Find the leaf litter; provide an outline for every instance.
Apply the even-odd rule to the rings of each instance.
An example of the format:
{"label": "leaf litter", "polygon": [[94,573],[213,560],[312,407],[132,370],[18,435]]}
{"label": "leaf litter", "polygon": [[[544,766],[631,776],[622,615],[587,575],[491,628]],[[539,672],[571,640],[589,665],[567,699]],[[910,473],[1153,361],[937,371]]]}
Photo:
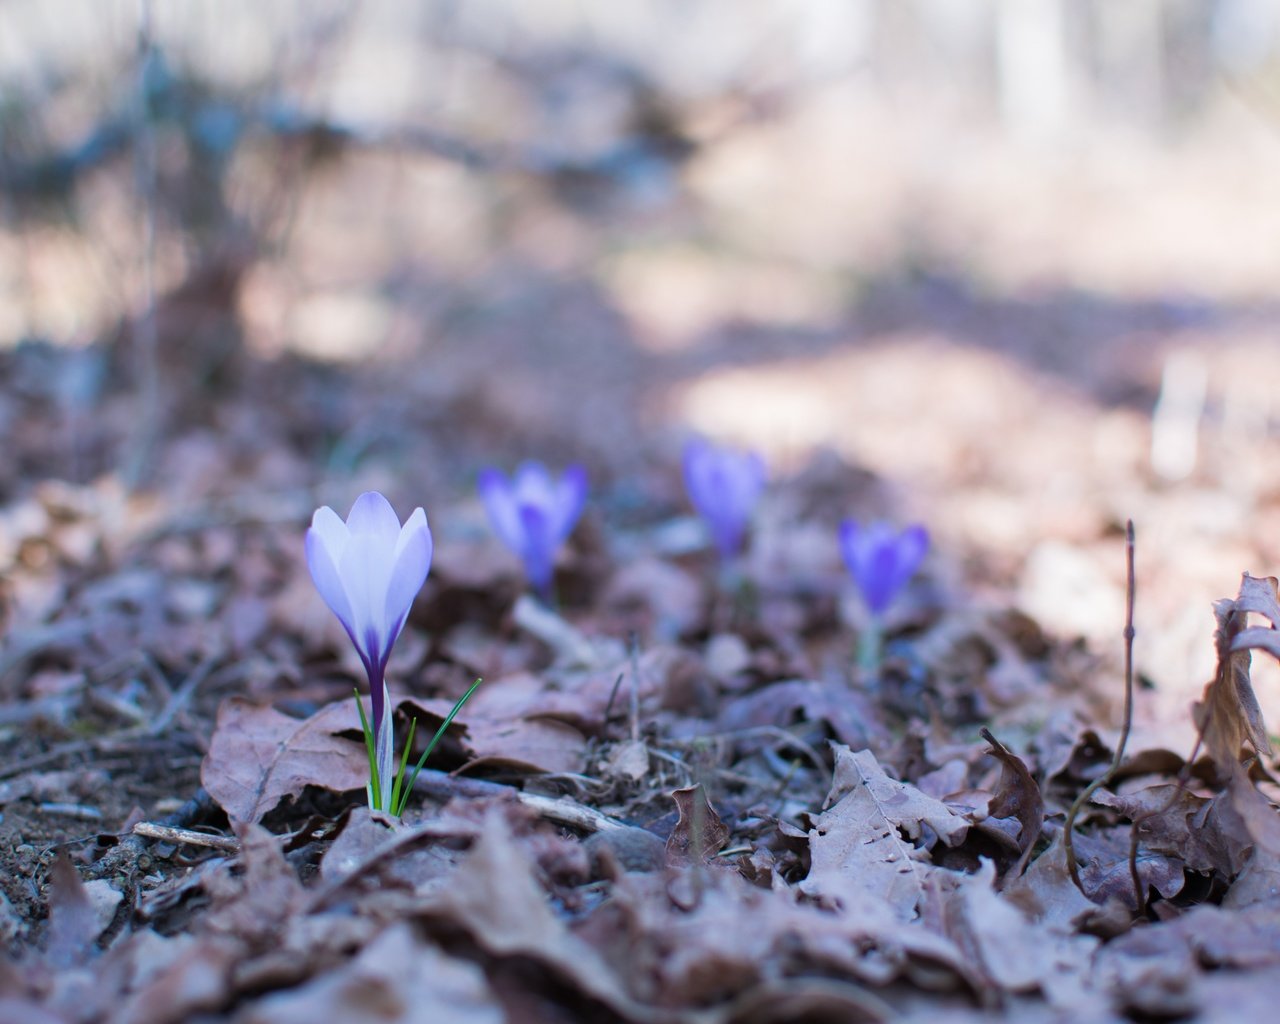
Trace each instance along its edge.
{"label": "leaf litter", "polygon": [[[0,778],[7,850],[0,929],[12,955],[0,968],[0,1016],[65,1021],[546,1020],[767,1024],[792,1020],[1216,1019],[1228,991],[1234,1006],[1269,1006],[1280,955],[1280,830],[1265,721],[1250,678],[1252,652],[1280,657],[1276,581],[1245,575],[1238,596],[1216,605],[1218,668],[1196,712],[1208,761],[1151,746],[1126,751],[1119,770],[1083,806],[1073,834],[1083,889],[1073,884],[1064,853],[1065,812],[1116,751],[1096,700],[1098,662],[1017,612],[970,608],[926,574],[888,621],[880,670],[857,673],[840,575],[806,568],[787,578],[746,559],[742,594],[721,591],[708,554],[632,532],[619,540],[644,556],[610,570],[588,555],[592,508],[560,565],[570,594],[559,612],[517,594],[508,563],[466,528],[479,509],[463,505],[439,536],[441,569],[413,608],[389,676],[400,743],[412,718],[427,737],[478,673],[487,680],[449,728],[402,821],[360,807],[367,768],[351,691],[359,669],[305,587],[299,537],[309,499],[228,500],[212,472],[204,492],[167,505],[164,495],[129,496],[110,483],[37,490],[7,507],[3,553],[11,576],[1,663],[5,713],[24,724]],[[814,507],[833,524],[861,495],[830,482],[809,493],[802,475],[758,526],[762,551],[807,538]],[[284,448],[270,471],[307,479],[307,455]],[[210,466],[226,466],[227,454],[212,438],[186,442]],[[139,837],[125,827],[145,819],[169,828]]]}

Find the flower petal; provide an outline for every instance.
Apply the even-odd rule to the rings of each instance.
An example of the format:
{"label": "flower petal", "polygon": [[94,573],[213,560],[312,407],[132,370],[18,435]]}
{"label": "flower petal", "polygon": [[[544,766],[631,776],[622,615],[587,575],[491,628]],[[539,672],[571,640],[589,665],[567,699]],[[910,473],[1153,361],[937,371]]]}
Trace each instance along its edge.
{"label": "flower petal", "polygon": [[523,503],[518,507],[524,543],[520,553],[524,562],[526,575],[534,588],[545,593],[549,589],[553,576],[556,543],[550,532],[550,523],[545,509],[530,503]]}
{"label": "flower petal", "polygon": [[314,513],[310,531],[317,534],[319,541],[324,544],[335,564],[339,559],[350,537],[350,533],[346,524],[331,507],[323,506]]}
{"label": "flower petal", "polygon": [[847,519],[841,522],[839,529],[839,543],[842,557],[850,574],[857,584],[861,571],[860,547],[859,542],[862,532],[860,524],[852,519]]}
{"label": "flower petal", "polygon": [[547,509],[551,508],[555,501],[556,493],[555,486],[548,471],[544,465],[534,460],[530,460],[520,464],[513,477],[512,487],[516,503],[522,505],[526,504]]}
{"label": "flower petal", "polygon": [[386,619],[390,628],[389,642],[394,644],[416,596],[421,589],[428,574],[433,552],[433,541],[424,510],[418,507],[411,515],[402,528],[396,546],[386,597]]}
{"label": "flower petal", "polygon": [[863,577],[860,582],[863,597],[869,610],[874,615],[880,615],[888,608],[901,585],[897,552],[891,541],[880,545],[865,553],[863,565]]}
{"label": "flower petal", "polygon": [[370,491],[362,494],[357,498],[348,515],[346,525],[351,534],[364,533],[386,538],[388,545],[393,545],[400,530],[400,522],[393,508],[387,499],[380,492]]}
{"label": "flower petal", "polygon": [[[356,623],[352,604],[338,567],[322,529],[314,525],[308,530],[305,539],[306,559],[314,584],[325,602],[341,622],[355,643],[356,637]],[[331,509],[325,508],[316,513],[316,520],[321,520],[320,512],[328,512],[336,518]]]}
{"label": "flower petal", "polygon": [[898,541],[898,555],[903,573],[903,585],[909,581],[921,564],[927,552],[929,544],[928,532],[923,525],[915,524],[903,531]]}
{"label": "flower petal", "polygon": [[509,548],[518,553],[523,547],[522,532],[514,494],[511,485],[501,472],[495,469],[486,469],[479,476],[478,489],[492,528],[500,540]]}
{"label": "flower petal", "polygon": [[581,514],[587,497],[588,483],[585,467],[575,464],[567,468],[557,486],[553,511],[551,515],[551,533],[556,545],[568,538]]}
{"label": "flower petal", "polygon": [[338,566],[339,574],[344,582],[353,612],[353,629],[357,646],[369,662],[384,665],[393,641],[392,623],[387,616],[387,596],[395,560],[395,546],[398,535],[355,530]]}
{"label": "flower petal", "polygon": [[884,613],[916,572],[927,550],[929,537],[923,526],[917,524],[899,533],[890,524],[879,521],[863,526],[851,519],[841,523],[839,538],[843,558],[869,612],[876,617]]}

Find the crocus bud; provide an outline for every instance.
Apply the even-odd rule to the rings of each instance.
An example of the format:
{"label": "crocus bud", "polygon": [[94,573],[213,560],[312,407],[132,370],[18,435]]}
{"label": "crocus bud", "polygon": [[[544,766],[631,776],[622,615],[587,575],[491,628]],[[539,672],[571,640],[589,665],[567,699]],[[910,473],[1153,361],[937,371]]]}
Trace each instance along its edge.
{"label": "crocus bud", "polygon": [[365,492],[355,501],[345,522],[328,506],[316,510],[304,544],[308,566],[319,593],[346,629],[364,665],[370,683],[372,728],[375,739],[377,773],[383,794],[389,794],[393,775],[392,736],[386,713],[389,698],[385,682],[385,667],[415,598],[427,577],[433,552],[432,538],[423,508],[416,508],[402,527],[391,504],[379,492]]}
{"label": "crocus bud", "polygon": [[868,610],[873,617],[878,618],[886,611],[917,570],[928,548],[928,534],[922,525],[909,526],[900,533],[887,523],[876,522],[863,526],[852,520],[841,523],[839,540],[843,558]]}
{"label": "crocus bud", "polygon": [[727,560],[733,557],[741,547],[751,515],[764,486],[766,476],[764,462],[758,453],[716,447],[704,440],[696,438],[686,444],[683,456],[683,467],[686,489],[692,504],[707,524],[722,558]]}
{"label": "crocus bud", "polygon": [[587,491],[586,471],[582,466],[569,466],[557,481],[539,462],[527,461],[521,465],[509,480],[497,469],[486,469],[479,477],[478,488],[492,527],[498,538],[522,560],[528,581],[540,594],[550,595],[556,552],[572,531],[583,509]]}

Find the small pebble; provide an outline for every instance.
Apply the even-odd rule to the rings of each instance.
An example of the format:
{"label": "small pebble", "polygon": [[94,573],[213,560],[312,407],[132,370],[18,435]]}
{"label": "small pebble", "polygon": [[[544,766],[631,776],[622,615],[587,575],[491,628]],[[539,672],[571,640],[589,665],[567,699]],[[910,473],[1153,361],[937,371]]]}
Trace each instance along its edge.
{"label": "small pebble", "polygon": [[584,847],[590,857],[593,870],[599,872],[602,856],[609,856],[627,872],[650,872],[659,870],[666,864],[665,843],[658,836],[642,828],[629,827],[624,829],[611,829],[595,833],[584,841]]}

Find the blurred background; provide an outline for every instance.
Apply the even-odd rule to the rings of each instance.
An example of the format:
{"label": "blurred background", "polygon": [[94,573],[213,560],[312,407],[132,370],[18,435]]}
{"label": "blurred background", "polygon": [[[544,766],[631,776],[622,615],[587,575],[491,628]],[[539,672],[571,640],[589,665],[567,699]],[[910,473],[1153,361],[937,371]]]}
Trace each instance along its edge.
{"label": "blurred background", "polygon": [[[619,523],[647,486],[679,487],[656,469],[692,430],[762,449],[780,482],[843,471],[874,474],[889,490],[893,517],[927,521],[963,601],[1015,603],[1058,634],[1083,637],[1116,662],[1123,619],[1123,521],[1133,516],[1139,533],[1139,667],[1154,688],[1141,705],[1146,727],[1175,729],[1212,668],[1210,601],[1235,594],[1241,570],[1269,576],[1280,561],[1276,380],[1280,380],[1280,4],[1259,0],[658,0],[638,4],[503,0],[340,2],[0,0],[0,497],[11,525],[20,501],[49,479],[82,487],[104,478],[206,501],[212,496],[285,493],[357,474],[369,486],[412,478],[412,502],[462,500],[482,462],[533,455],[586,460]],[[1261,691],[1265,711],[1280,697],[1274,680]]]}

